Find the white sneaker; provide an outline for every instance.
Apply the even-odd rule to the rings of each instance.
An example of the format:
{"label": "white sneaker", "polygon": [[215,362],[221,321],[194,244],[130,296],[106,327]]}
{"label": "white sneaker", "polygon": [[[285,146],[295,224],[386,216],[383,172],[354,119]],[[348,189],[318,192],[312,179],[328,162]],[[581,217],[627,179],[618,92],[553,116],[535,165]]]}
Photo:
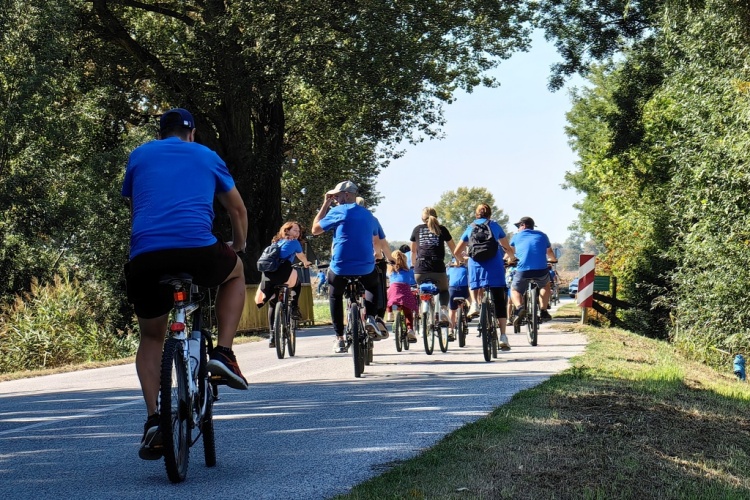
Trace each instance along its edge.
{"label": "white sneaker", "polygon": [[479,312],[477,307],[476,302],[472,302],[469,308],[469,310],[467,316],[468,319],[472,319],[479,315]]}
{"label": "white sneaker", "polygon": [[384,322],[380,318],[376,318],[372,316],[368,316],[365,324],[365,328],[367,332],[374,340],[378,340],[387,339],[389,335],[387,328]]}
{"label": "white sneaker", "polygon": [[511,350],[506,334],[501,334],[500,336],[499,343],[499,347],[500,347],[502,351],[507,351]]}
{"label": "white sneaker", "polygon": [[342,340],[336,339],[334,343],[333,352],[337,354],[346,353],[348,351],[345,340]]}
{"label": "white sneaker", "polygon": [[442,305],[439,314],[439,326],[449,326],[450,321],[449,318],[448,311],[447,307],[443,306]]}
{"label": "white sneaker", "polygon": [[410,342],[415,342],[417,341],[417,337],[413,329],[409,329],[407,332],[407,337]]}

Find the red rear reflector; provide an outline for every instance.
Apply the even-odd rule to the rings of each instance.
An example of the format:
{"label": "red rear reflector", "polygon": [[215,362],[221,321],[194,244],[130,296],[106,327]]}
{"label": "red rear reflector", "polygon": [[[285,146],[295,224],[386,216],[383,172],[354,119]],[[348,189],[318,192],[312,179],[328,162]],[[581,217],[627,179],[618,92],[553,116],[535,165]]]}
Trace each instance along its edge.
{"label": "red rear reflector", "polygon": [[171,332],[175,332],[184,331],[185,327],[185,324],[181,322],[175,322],[170,325],[170,330]]}
{"label": "red rear reflector", "polygon": [[433,295],[427,294],[421,294],[420,297],[421,299],[426,301],[431,300],[432,296]]}
{"label": "red rear reflector", "polygon": [[177,301],[183,301],[187,300],[187,292],[183,290],[179,291],[174,292],[174,300]]}

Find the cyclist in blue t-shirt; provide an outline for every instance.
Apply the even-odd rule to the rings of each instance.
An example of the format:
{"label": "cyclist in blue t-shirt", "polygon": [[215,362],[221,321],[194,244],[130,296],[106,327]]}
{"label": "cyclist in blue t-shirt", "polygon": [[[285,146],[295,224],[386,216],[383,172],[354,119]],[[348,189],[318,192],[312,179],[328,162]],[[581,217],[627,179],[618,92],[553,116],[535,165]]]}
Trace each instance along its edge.
{"label": "cyclist in blue t-shirt", "polygon": [[317,285],[317,294],[321,296],[322,290],[323,288],[326,283],[327,278],[326,277],[326,273],[321,268],[318,272],[317,277],[318,282]]}
{"label": "cyclist in blue t-shirt", "polygon": [[[218,326],[218,340],[208,365],[212,373],[226,378],[229,386],[236,389],[247,389],[247,382],[241,372],[231,348],[245,302],[245,288],[243,262],[236,253],[244,250],[247,236],[247,210],[224,161],[212,150],[195,142],[195,123],[192,115],[184,108],[175,108],[161,115],[159,138],[139,146],[129,156],[121,193],[130,202],[131,216],[130,259],[125,268],[128,301],[133,304],[139,325],[140,340],[135,363],[148,414],[138,456],[147,460],[156,460],[162,456],[162,440],[159,430],[158,397],[160,384],[162,352],[169,313],[173,305],[173,289],[158,282],[164,274],[190,273],[195,284],[207,287],[219,287],[216,299]],[[233,242],[223,243],[212,234],[215,198],[227,210],[232,228]]]}
{"label": "cyclist in blue t-shirt", "polygon": [[450,331],[449,340],[454,341],[455,339],[454,335],[456,324],[456,318],[458,306],[454,299],[458,298],[462,298],[466,299],[467,303],[470,302],[468,271],[466,265],[462,263],[458,263],[454,256],[446,270],[449,282],[449,289]]}
{"label": "cyclist in blue t-shirt", "polygon": [[529,280],[534,279],[539,285],[539,292],[542,303],[540,317],[546,320],[551,319],[548,310],[550,290],[548,262],[556,262],[556,258],[552,250],[550,242],[546,234],[534,229],[535,223],[531,217],[522,217],[515,225],[519,230],[511,240],[511,244],[515,249],[517,262],[517,270],[511,286],[511,297],[516,310],[515,322],[518,327],[527,312],[523,305],[523,295],[527,289]]}
{"label": "cyclist in blue t-shirt", "polygon": [[268,323],[270,328],[269,347],[275,347],[274,326],[274,312],[277,301],[275,287],[282,284],[287,283],[292,291],[291,300],[291,309],[292,317],[297,320],[303,319],[298,303],[301,291],[301,281],[296,270],[292,266],[295,258],[300,260],[307,269],[311,264],[305,254],[300,241],[302,237],[302,229],[297,221],[290,221],[283,224],[271,243],[277,243],[280,249],[280,255],[281,263],[276,271],[263,273],[255,297],[257,307],[260,308],[268,302]]}
{"label": "cyclist in blue t-shirt", "polygon": [[343,307],[343,294],[345,289],[347,276],[358,276],[366,291],[365,304],[368,317],[366,329],[378,339],[388,338],[388,331],[382,319],[377,317],[377,296],[379,283],[378,273],[375,268],[375,248],[380,248],[382,229],[370,211],[356,203],[357,185],[350,181],[343,181],[325,194],[324,202],[313,222],[311,231],[313,235],[319,235],[329,230],[334,231],[332,256],[328,273],[330,310],[336,337],[334,353],[347,353],[347,348],[344,336]]}

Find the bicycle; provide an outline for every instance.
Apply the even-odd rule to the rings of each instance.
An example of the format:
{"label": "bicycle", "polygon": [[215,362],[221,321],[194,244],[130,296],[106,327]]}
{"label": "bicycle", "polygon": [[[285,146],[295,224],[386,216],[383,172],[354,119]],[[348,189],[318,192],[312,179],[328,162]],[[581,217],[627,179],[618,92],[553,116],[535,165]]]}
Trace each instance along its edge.
{"label": "bicycle", "polygon": [[395,313],[393,323],[392,330],[394,337],[397,352],[401,352],[403,350],[409,350],[409,344],[410,344],[407,333],[407,328],[405,318],[401,306],[393,305],[391,310]]}
{"label": "bicycle", "polygon": [[[203,327],[204,302],[209,295],[208,290],[192,285],[192,276],[186,274],[164,275],[159,283],[173,287],[174,304],[167,338],[163,348],[159,397],[160,429],[163,440],[163,455],[168,478],[175,483],[181,482],[186,478],[189,460],[189,450],[202,434],[205,464],[208,468],[216,465],[215,437],[213,423],[213,404],[218,398],[218,385],[227,382],[220,377],[212,376],[206,367],[213,345],[210,332]],[[191,441],[192,429],[198,429],[199,435]],[[186,325],[187,317],[192,319],[189,334]]]}
{"label": "bicycle", "polygon": [[459,343],[459,347],[465,347],[468,333],[468,320],[467,316],[468,312],[468,306],[465,298],[459,298],[454,298],[454,302],[458,305],[456,315],[455,334],[456,332]]}
{"label": "bicycle", "polygon": [[440,323],[437,310],[435,303],[436,297],[439,292],[436,285],[430,281],[426,281],[419,285],[420,299],[420,317],[421,315],[420,327],[426,353],[429,355],[433,354],[434,348],[435,336],[439,338],[439,345],[442,352],[447,352],[449,340],[448,339],[448,326]]}
{"label": "bicycle", "polygon": [[373,341],[367,333],[365,328],[366,318],[366,310],[364,302],[365,289],[357,275],[352,277],[344,277],[346,281],[344,296],[346,300],[347,322],[345,329],[345,335],[347,348],[351,347],[354,366],[354,373],[356,378],[360,378],[366,366],[371,364],[373,357]]}
{"label": "bicycle", "polygon": [[[272,333],[274,339],[275,347],[278,359],[283,359],[288,345],[289,356],[294,357],[296,353],[296,341],[298,326],[298,321],[294,318],[290,307],[292,295],[289,290],[287,282],[274,287],[277,299],[274,311],[274,325]],[[298,263],[291,265],[293,269],[305,268],[303,264]]]}
{"label": "bicycle", "polygon": [[523,296],[524,300],[524,307],[526,311],[525,320],[527,331],[527,337],[528,341],[531,346],[537,346],[538,338],[538,330],[540,322],[539,287],[538,282],[531,278],[528,283],[527,289]]}
{"label": "bicycle", "polygon": [[482,339],[482,345],[484,358],[486,362],[490,362],[492,358],[497,358],[498,345],[497,328],[495,310],[495,306],[489,286],[485,286],[482,300],[480,303],[480,313],[478,329]]}

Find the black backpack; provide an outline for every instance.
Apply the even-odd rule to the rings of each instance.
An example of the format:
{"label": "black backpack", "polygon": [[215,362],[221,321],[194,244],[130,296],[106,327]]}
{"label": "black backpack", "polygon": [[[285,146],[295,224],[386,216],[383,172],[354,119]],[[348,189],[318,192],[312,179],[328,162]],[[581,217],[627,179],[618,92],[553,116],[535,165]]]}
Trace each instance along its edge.
{"label": "black backpack", "polygon": [[468,256],[478,262],[483,262],[492,259],[497,253],[499,245],[490,228],[488,222],[477,224],[471,223],[472,229],[468,241]]}
{"label": "black backpack", "polygon": [[280,247],[277,243],[273,243],[264,249],[257,262],[257,269],[261,272],[273,272],[277,270],[281,264]]}

